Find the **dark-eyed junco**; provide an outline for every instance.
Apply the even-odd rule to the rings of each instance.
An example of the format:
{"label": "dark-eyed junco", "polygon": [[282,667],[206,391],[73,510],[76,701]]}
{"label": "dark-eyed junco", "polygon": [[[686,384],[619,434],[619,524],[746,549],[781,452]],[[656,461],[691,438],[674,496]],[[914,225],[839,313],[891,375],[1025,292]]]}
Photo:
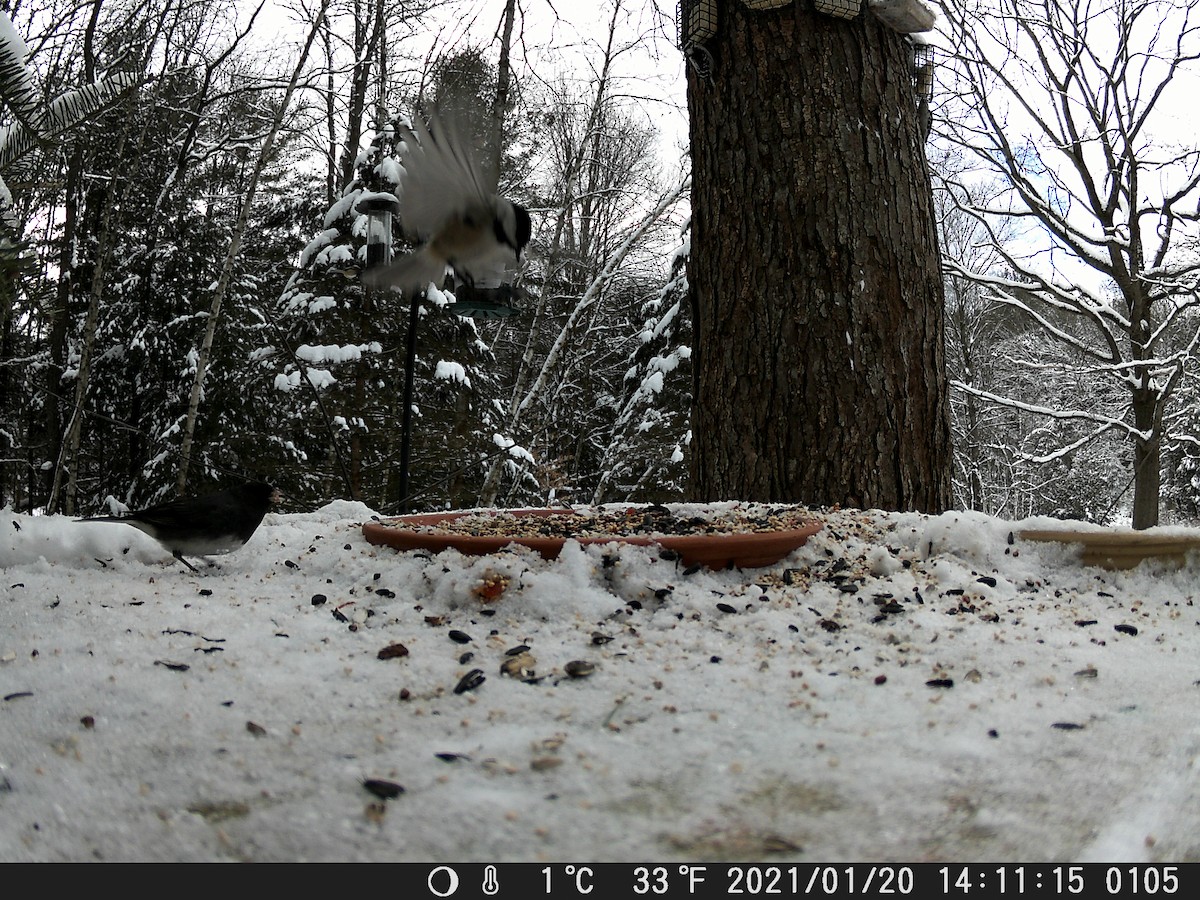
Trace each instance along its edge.
{"label": "dark-eyed junco", "polygon": [[465,144],[454,116],[445,111],[433,110],[428,127],[417,117],[407,133],[403,175],[398,195],[401,224],[410,240],[422,242],[420,248],[362,276],[366,284],[375,287],[396,287],[410,296],[425,289],[430,281],[440,286],[448,267],[464,282],[479,288],[498,287],[509,268],[514,268],[531,236],[532,226],[528,210],[497,194],[497,173],[481,164],[475,150]]}
{"label": "dark-eyed junco", "polygon": [[263,482],[248,482],[222,491],[196,498],[173,500],[122,515],[89,517],[79,521],[125,523],[137,528],[156,540],[192,571],[198,571],[183,556],[203,556],[227,553],[244,545],[255,532],[271,505],[279,499],[278,491],[271,485]]}

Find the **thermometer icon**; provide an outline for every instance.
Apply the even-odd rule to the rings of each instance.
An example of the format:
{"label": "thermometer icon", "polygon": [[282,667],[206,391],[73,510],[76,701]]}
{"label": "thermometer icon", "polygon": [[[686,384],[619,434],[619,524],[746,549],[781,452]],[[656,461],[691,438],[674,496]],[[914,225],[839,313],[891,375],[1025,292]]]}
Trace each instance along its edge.
{"label": "thermometer icon", "polygon": [[499,886],[496,867],[490,864],[485,867],[483,885],[482,889],[485,895],[493,896],[499,892]]}

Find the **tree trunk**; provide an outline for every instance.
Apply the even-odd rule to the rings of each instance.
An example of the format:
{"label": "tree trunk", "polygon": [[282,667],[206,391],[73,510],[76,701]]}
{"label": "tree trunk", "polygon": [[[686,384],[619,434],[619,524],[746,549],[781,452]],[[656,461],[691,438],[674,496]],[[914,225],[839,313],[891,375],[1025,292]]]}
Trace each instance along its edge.
{"label": "tree trunk", "polygon": [[[48,467],[39,467],[40,484],[37,498],[30,496],[31,504],[41,505],[50,498],[65,444],[65,404],[63,379],[67,363],[69,333],[77,287],[80,279],[79,269],[83,238],[88,232],[87,222],[83,221],[87,207],[83,185],[85,164],[82,146],[73,149],[68,158],[63,195],[63,227],[58,262],[60,272],[55,292],[55,303],[46,311],[49,360],[44,372],[45,398],[41,423],[43,434],[31,436],[31,443],[42,443],[41,461],[53,463]],[[46,506],[46,513],[61,512],[58,506]]]}
{"label": "tree trunk", "polygon": [[1132,513],[1132,526],[1136,529],[1150,528],[1159,524],[1161,476],[1161,410],[1159,393],[1150,389],[1137,389],[1132,392],[1132,409],[1135,426],[1140,433],[1151,435],[1150,439],[1133,438],[1134,490]]}
{"label": "tree trunk", "polygon": [[735,499],[939,511],[951,503],[951,458],[943,343],[943,294],[933,208],[906,41],[867,15],[847,22],[817,13],[799,2],[763,13],[727,0],[720,4],[718,31],[706,46],[714,60],[710,79],[688,71],[693,167],[693,238],[689,269],[695,325],[692,478],[697,500]]}
{"label": "tree trunk", "polygon": [[[383,3],[377,0],[363,7],[364,16],[360,19],[356,15],[354,44],[355,60],[350,87],[345,150],[340,161],[341,188],[353,181],[363,129],[363,117],[365,112],[368,91],[371,86],[371,70],[376,61],[376,49],[383,33]],[[379,127],[384,123],[376,123]]]}

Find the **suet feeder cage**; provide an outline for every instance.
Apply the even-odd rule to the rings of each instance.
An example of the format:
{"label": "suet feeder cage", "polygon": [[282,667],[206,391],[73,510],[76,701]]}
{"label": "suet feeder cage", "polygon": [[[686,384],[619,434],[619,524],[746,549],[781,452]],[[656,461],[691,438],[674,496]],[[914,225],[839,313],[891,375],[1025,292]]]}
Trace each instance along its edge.
{"label": "suet feeder cage", "polygon": [[813,0],[813,6],[816,11],[824,14],[843,19],[852,19],[857,17],[862,10],[863,0]]}
{"label": "suet feeder cage", "polygon": [[391,258],[392,226],[392,218],[399,212],[399,202],[393,194],[372,192],[364,194],[355,204],[355,211],[367,217],[366,268],[369,270],[389,262]]}
{"label": "suet feeder cage", "polygon": [[933,28],[936,20],[936,13],[921,0],[867,0],[869,11],[884,24],[896,31],[905,34],[909,34],[929,31]]}
{"label": "suet feeder cage", "polygon": [[912,54],[912,69],[914,90],[918,100],[931,101],[933,92],[933,75],[935,62],[933,46],[923,41],[910,38]]}
{"label": "suet feeder cage", "polygon": [[742,0],[743,4],[748,7],[755,10],[768,10],[782,7],[790,4],[794,0]]}
{"label": "suet feeder cage", "polygon": [[686,53],[689,49],[702,44],[711,38],[717,31],[717,0],[679,0],[677,11],[678,37],[678,47]]}

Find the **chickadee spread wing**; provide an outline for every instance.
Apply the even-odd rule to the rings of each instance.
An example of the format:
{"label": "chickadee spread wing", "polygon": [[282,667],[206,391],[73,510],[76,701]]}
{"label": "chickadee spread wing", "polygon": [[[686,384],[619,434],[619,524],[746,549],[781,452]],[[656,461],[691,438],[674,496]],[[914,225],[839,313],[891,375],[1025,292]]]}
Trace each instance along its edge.
{"label": "chickadee spread wing", "polygon": [[401,223],[406,235],[417,241],[428,241],[454,221],[466,215],[487,216],[494,201],[497,185],[496,176],[485,174],[475,154],[464,144],[455,117],[434,111],[428,128],[417,116],[409,130],[403,162],[404,170],[399,196]]}
{"label": "chickadee spread wing", "polygon": [[499,286],[506,270],[517,262],[519,250],[528,239],[528,213],[496,195],[497,175],[480,164],[477,156],[463,140],[454,116],[436,111],[431,115],[429,127],[416,118],[405,140],[404,172],[398,196],[401,224],[408,239],[424,243],[418,249],[366,274],[363,281],[372,286],[395,286],[406,292],[418,292],[430,282],[440,282],[448,267],[465,280],[478,286]]}

